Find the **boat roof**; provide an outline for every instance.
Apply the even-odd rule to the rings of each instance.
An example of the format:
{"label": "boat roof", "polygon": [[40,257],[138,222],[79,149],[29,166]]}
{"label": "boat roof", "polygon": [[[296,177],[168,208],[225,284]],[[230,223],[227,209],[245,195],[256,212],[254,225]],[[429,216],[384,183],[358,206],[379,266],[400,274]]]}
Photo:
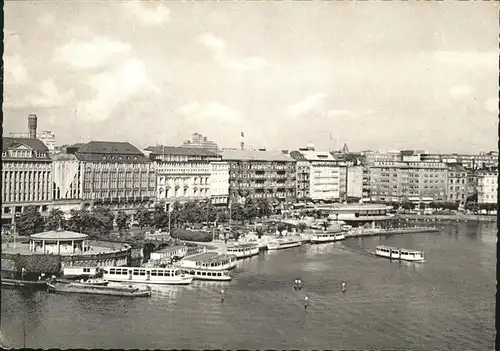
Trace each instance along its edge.
{"label": "boat roof", "polygon": [[205,253],[195,254],[184,258],[184,260],[195,261],[203,261],[209,259],[214,258],[219,256],[219,253],[215,252],[207,252]]}
{"label": "boat roof", "polygon": [[243,243],[241,244],[236,244],[227,248],[227,249],[236,248],[241,248],[254,247],[258,245],[254,243]]}
{"label": "boat roof", "polygon": [[416,252],[420,253],[423,251],[419,250],[409,249],[394,247],[382,245],[377,245],[376,248],[378,249],[382,248],[396,250],[411,252]]}
{"label": "boat roof", "polygon": [[165,252],[175,251],[179,249],[187,249],[188,247],[184,245],[176,245],[174,246],[169,246],[154,252],[166,253]]}
{"label": "boat roof", "polygon": [[237,257],[236,255],[230,255],[222,254],[224,255],[219,255],[215,257],[212,257],[206,260],[206,262],[215,262],[225,260],[233,259]]}

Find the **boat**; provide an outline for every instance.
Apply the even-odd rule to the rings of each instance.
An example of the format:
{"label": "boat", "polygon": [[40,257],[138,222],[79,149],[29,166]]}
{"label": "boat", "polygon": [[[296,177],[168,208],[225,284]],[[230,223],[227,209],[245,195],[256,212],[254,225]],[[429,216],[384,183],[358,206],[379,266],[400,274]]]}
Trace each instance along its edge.
{"label": "boat", "polygon": [[296,247],[302,245],[302,241],[299,239],[291,239],[277,238],[279,239],[274,239],[268,242],[267,246],[268,250],[278,250]]}
{"label": "boat", "polygon": [[238,259],[241,259],[251,257],[259,254],[259,245],[254,243],[247,243],[243,244],[237,244],[226,248],[226,253],[231,255],[235,255]]}
{"label": "boat", "polygon": [[106,267],[104,270],[103,279],[114,282],[140,283],[145,284],[179,285],[188,285],[192,282],[193,277],[183,273],[181,269],[173,267],[162,268],[156,267],[157,268],[134,267]]}
{"label": "boat", "polygon": [[236,268],[237,264],[237,255],[232,255],[220,254],[216,252],[207,252],[205,253],[199,253],[194,255],[188,256],[174,264],[176,267],[185,268],[203,269],[218,270],[225,270],[232,269]]}
{"label": "boat", "polygon": [[84,278],[93,277],[97,276],[100,272],[100,268],[98,267],[93,267],[71,266],[65,266],[63,269],[63,276],[64,278],[73,279],[77,279]]}
{"label": "boat", "polygon": [[147,287],[129,286],[103,286],[81,283],[71,283],[67,284],[63,283],[47,283],[48,291],[55,293],[73,293],[82,294],[105,295],[111,296],[134,297],[147,297],[151,296],[151,288]]}
{"label": "boat", "polygon": [[375,255],[387,258],[407,261],[418,262],[424,262],[424,252],[422,251],[412,250],[386,246],[380,245],[376,247]]}
{"label": "boat", "polygon": [[317,232],[313,231],[313,232],[310,236],[310,242],[314,244],[331,242],[343,240],[345,239],[345,232],[343,231],[339,231],[333,232],[335,231]]}
{"label": "boat", "polygon": [[194,280],[211,281],[228,281],[232,280],[229,270],[202,269],[196,268],[190,269],[182,269],[183,273],[192,276]]}

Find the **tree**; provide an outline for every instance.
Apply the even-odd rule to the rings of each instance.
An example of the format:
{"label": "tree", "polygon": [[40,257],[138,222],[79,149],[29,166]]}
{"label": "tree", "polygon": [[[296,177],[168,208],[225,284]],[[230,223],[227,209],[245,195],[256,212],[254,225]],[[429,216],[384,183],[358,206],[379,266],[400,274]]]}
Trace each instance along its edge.
{"label": "tree", "polygon": [[303,233],[306,228],[307,228],[307,224],[303,222],[299,222],[301,223],[298,223],[297,227],[300,232]]}
{"label": "tree", "polygon": [[277,225],[277,229],[280,235],[283,234],[281,233],[287,229],[287,225],[283,223],[280,223]]}
{"label": "tree", "polygon": [[256,229],[257,236],[259,239],[263,236],[264,232],[264,229],[261,227],[260,227]]}
{"label": "tree", "polygon": [[114,215],[109,208],[100,206],[95,206],[92,210],[91,214],[93,218],[93,227],[94,231],[101,235],[105,234],[109,234],[113,229]]}
{"label": "tree", "polygon": [[130,216],[123,211],[119,211],[116,217],[116,221],[119,231],[121,232],[129,227],[130,221]]}
{"label": "tree", "polygon": [[52,209],[52,210],[46,220],[45,225],[45,230],[49,231],[50,230],[56,230],[60,228],[65,229],[66,223],[64,216],[64,212],[60,209]]}
{"label": "tree", "polygon": [[328,221],[325,221],[321,223],[321,227],[322,226],[324,231],[325,231],[329,228],[330,224]]}
{"label": "tree", "polygon": [[258,209],[258,216],[262,218],[263,217],[268,217],[272,214],[272,210],[268,200],[266,199],[259,199],[256,201],[256,205]]}
{"label": "tree", "polygon": [[43,227],[44,221],[39,211],[37,206],[28,206],[24,208],[24,212],[19,215],[15,220],[16,230],[19,235],[29,235],[37,233],[42,231]]}
{"label": "tree", "polygon": [[152,221],[151,214],[146,208],[142,207],[138,209],[137,210],[134,216],[134,217],[138,222],[139,226],[141,229],[146,226],[150,226]]}
{"label": "tree", "polygon": [[407,201],[406,201],[401,204],[401,208],[403,208],[405,210],[413,210],[415,208],[415,204],[411,202]]}

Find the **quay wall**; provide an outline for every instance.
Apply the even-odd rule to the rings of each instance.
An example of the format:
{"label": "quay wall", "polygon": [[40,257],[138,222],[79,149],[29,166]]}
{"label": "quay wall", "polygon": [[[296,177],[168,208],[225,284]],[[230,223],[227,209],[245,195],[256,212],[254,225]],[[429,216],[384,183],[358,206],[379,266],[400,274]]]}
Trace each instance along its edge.
{"label": "quay wall", "polygon": [[464,221],[468,221],[491,222],[497,222],[497,215],[467,215],[463,214],[451,215],[427,215],[405,214],[399,214],[394,217],[394,219],[401,219],[424,220],[441,220]]}

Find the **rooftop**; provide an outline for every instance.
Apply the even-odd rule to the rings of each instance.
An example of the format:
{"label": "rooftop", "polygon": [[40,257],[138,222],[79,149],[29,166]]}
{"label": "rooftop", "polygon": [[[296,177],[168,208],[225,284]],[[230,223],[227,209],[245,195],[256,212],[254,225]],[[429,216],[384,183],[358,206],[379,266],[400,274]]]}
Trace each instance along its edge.
{"label": "rooftop", "polygon": [[2,149],[3,151],[23,145],[35,151],[42,152],[47,152],[49,151],[47,147],[43,142],[38,139],[30,138],[22,138],[6,137],[2,137]]}
{"label": "rooftop", "polygon": [[177,250],[182,249],[188,249],[188,247],[184,245],[174,245],[176,246],[172,246],[166,247],[160,250],[154,252],[168,252]]}
{"label": "rooftop", "polygon": [[219,152],[224,161],[229,160],[239,161],[237,160],[245,161],[271,161],[292,162],[296,161],[289,155],[283,153],[279,151],[265,151],[243,150],[227,150]]}
{"label": "rooftop", "polygon": [[30,239],[49,240],[70,240],[87,239],[88,235],[86,234],[68,231],[62,231],[52,230],[54,231],[49,231],[30,235]]}
{"label": "rooftop", "polygon": [[92,141],[80,147],[76,153],[77,158],[82,161],[109,162],[146,162],[150,160],[134,146],[127,142]]}
{"label": "rooftop", "polygon": [[195,261],[202,261],[213,258],[218,256],[220,255],[216,252],[207,252],[205,253],[197,254],[190,256],[184,258],[184,260]]}
{"label": "rooftop", "polygon": [[215,153],[206,149],[193,147],[184,147],[178,146],[180,147],[170,146],[149,146],[143,150],[145,150],[157,155],[169,155],[192,156],[209,156],[216,157],[219,156]]}

